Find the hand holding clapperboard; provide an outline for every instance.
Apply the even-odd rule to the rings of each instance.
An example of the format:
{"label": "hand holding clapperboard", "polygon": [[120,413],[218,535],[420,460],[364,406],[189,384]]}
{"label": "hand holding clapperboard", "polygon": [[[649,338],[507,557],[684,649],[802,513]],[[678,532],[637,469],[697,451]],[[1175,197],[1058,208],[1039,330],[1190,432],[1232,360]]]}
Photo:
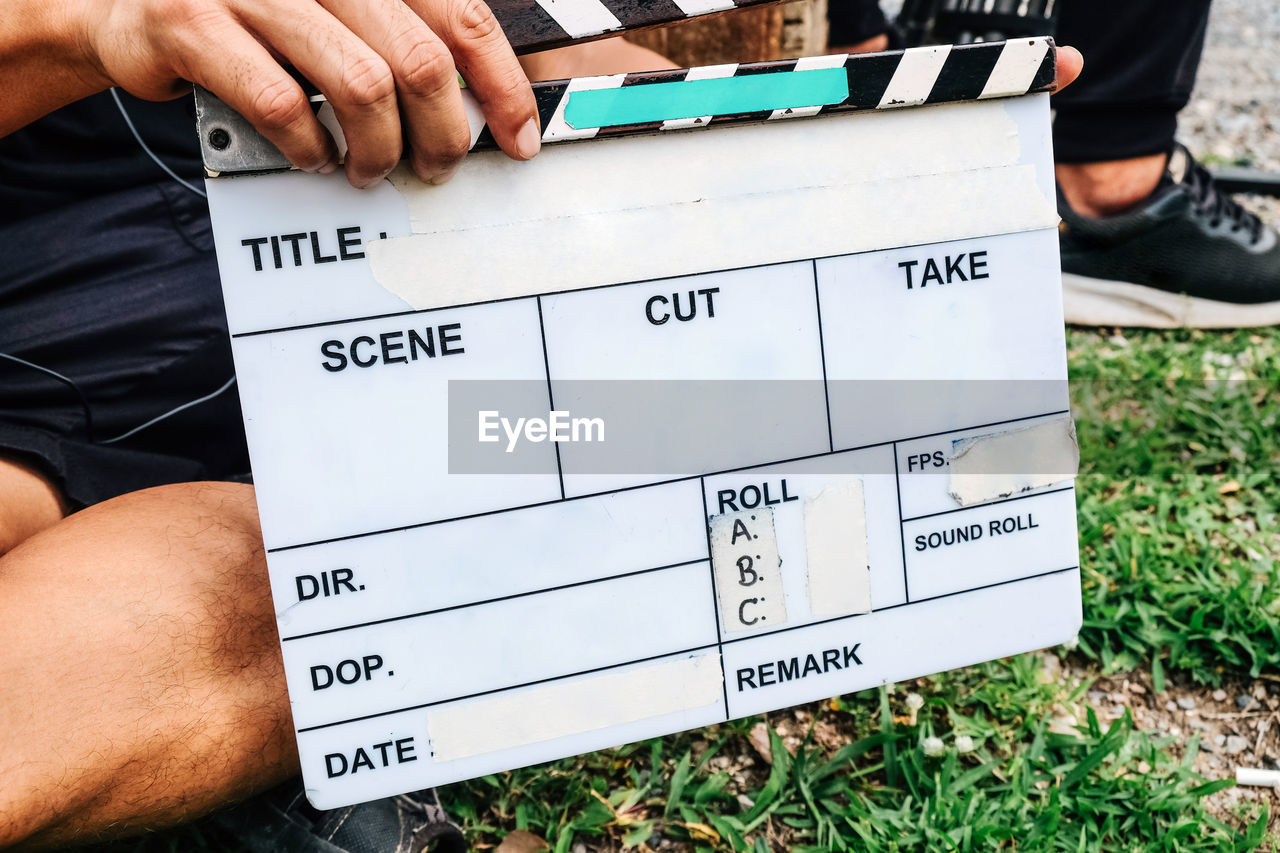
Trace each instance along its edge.
{"label": "hand holding clapperboard", "polygon": [[[545,144],[529,164],[506,160],[477,118],[472,153],[453,182],[431,187],[402,169],[377,188],[357,192],[341,176],[298,174],[240,118],[203,91],[198,101],[211,211],[307,797],[326,809],[710,724],[1070,640],[1081,621],[1073,484],[1078,456],[1068,406],[1048,109],[1056,52],[1046,38],[1011,42],[574,79],[534,85]],[[495,6],[513,45],[525,51],[660,21],[660,12],[597,0]]]}

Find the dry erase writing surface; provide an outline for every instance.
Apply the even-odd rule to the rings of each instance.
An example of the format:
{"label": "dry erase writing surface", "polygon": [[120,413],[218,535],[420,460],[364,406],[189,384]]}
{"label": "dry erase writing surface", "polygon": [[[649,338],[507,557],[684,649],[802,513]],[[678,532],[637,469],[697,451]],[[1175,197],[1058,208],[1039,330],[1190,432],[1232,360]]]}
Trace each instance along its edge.
{"label": "dry erase writing surface", "polygon": [[210,180],[209,195],[289,689],[308,797],[321,808],[380,797],[731,719],[1066,641],[1081,623],[1074,498],[1075,441],[1069,418],[1047,94],[706,128],[682,123],[665,132],[550,145],[529,164],[477,151],[449,185],[429,188],[400,173],[369,193],[350,189],[340,175],[275,174]]}

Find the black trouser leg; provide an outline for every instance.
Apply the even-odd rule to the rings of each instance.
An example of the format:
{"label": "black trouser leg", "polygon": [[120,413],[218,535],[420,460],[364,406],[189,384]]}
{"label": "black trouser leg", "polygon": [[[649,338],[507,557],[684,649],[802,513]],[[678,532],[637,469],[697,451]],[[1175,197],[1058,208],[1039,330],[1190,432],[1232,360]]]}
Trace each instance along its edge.
{"label": "black trouser leg", "polygon": [[1052,101],[1057,113],[1054,126],[1055,157],[1059,163],[1079,163],[1117,160],[1167,152],[1173,145],[1177,113],[1189,100],[1203,46],[1210,0],[1062,0],[1057,39],[1060,44],[1075,46],[1085,57],[1084,69],[1079,79]]}
{"label": "black trouser leg", "polygon": [[877,0],[829,0],[827,13],[829,29],[828,36],[828,45],[835,47],[840,47],[854,45],[879,35],[888,34],[889,26]]}

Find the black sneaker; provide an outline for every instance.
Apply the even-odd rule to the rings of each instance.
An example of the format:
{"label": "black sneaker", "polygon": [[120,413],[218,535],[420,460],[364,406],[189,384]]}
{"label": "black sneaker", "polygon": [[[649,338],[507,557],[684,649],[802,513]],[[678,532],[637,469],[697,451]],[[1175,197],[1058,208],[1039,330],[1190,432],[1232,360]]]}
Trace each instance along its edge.
{"label": "black sneaker", "polygon": [[1074,213],[1059,191],[1060,233],[1066,322],[1110,326],[1233,328],[1280,324],[1280,240],[1275,232],[1217,188],[1207,171],[1179,144],[1172,150],[1164,178],[1144,204],[1115,217],[1091,218]]}
{"label": "black sneaker", "polygon": [[305,799],[300,781],[296,779],[239,805],[210,816],[206,820],[219,830],[236,838],[244,850],[256,853],[465,853],[467,847],[460,829],[449,820],[433,789],[326,811],[315,810]]}

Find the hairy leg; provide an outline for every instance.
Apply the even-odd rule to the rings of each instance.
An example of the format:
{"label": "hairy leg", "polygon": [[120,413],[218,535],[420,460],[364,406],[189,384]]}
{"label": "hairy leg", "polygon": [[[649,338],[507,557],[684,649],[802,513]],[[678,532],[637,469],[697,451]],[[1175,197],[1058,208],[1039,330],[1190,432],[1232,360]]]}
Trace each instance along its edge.
{"label": "hairy leg", "polygon": [[297,772],[297,759],[252,487],[204,482],[163,487],[127,495],[90,508],[45,528],[0,558],[0,814],[0,846],[50,847],[180,823],[267,787]]}

